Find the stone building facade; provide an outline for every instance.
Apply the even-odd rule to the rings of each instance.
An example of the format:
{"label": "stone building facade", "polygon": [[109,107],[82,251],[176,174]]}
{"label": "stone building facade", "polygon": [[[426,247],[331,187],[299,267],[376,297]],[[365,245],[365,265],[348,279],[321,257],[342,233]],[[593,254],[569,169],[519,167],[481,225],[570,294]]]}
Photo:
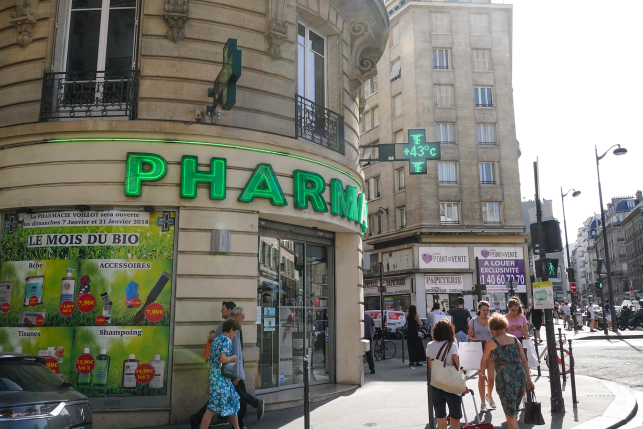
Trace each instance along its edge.
{"label": "stone building facade", "polygon": [[[148,361],[161,375],[162,389],[151,395],[141,383],[124,394],[114,381],[115,395],[87,391],[94,411],[94,428],[125,428],[182,422],[203,403],[208,370],[202,358],[207,334],[221,322],[221,302],[232,300],[245,309],[244,342],[246,385],[258,393],[301,387],[303,353],[312,354],[311,380],[316,383],[362,384],[362,356],[368,344],[361,340],[363,312],[362,235],[367,230],[363,172],[359,162],[359,87],[383,54],[389,32],[389,15],[380,0],[215,0],[0,0],[0,202],[3,242],[16,237],[16,230],[30,239],[31,219],[65,217],[132,217],[142,221],[136,240],[173,231],[167,250],[169,283],[164,351],[138,351],[135,359]],[[44,275],[44,287],[59,290],[32,300],[40,321],[32,326],[12,319],[0,319],[0,328],[9,334],[4,350],[19,347],[26,353],[45,353],[61,344],[15,343],[11,335],[18,329],[63,329],[53,323],[61,315],[38,309],[59,298],[64,272]],[[108,303],[114,315],[131,307],[147,309],[153,292],[130,298],[132,283],[106,287],[94,277],[95,311],[106,311]],[[47,261],[31,264],[27,275],[38,277],[43,266],[64,266],[55,261],[73,254],[90,254],[91,224],[82,223],[77,242],[83,248],[76,253],[60,244],[38,255]],[[35,252],[25,240],[24,259],[10,260],[6,248],[0,267],[18,291],[25,290],[24,278],[15,273]],[[92,357],[118,350],[99,335],[88,349]],[[79,292],[90,295],[89,278],[83,275],[87,261],[78,255],[76,279],[87,282]],[[64,366],[75,360],[83,347],[72,342],[64,351]],[[205,107],[214,103],[207,90],[214,87],[222,91],[214,115],[208,115]],[[101,315],[86,326],[76,326],[75,338],[107,320]],[[223,111],[221,103],[233,103],[232,76],[236,76],[236,104]],[[42,226],[43,237],[55,240],[64,235]],[[127,304],[113,298],[127,286]],[[72,294],[69,311],[80,312],[76,296]],[[18,293],[13,295],[10,314],[20,305]],[[131,279],[142,291],[156,286]],[[112,367],[120,373],[123,363],[112,357]],[[146,332],[153,318],[140,331],[121,326],[127,332]],[[136,259],[138,247],[121,257]],[[240,77],[234,62],[241,58]],[[71,371],[72,383],[81,376]],[[150,344],[159,341],[150,333]]]}
{"label": "stone building facade", "polygon": [[[643,299],[643,212],[641,203],[639,203],[630,214],[625,217],[621,224],[624,235],[628,272],[628,281],[626,285],[629,292],[629,299],[634,299],[638,300]],[[637,191],[637,199],[643,202],[641,191]]]}
{"label": "stone building facade", "polygon": [[[523,224],[518,163],[520,151],[516,138],[512,83],[512,6],[484,1],[475,2],[387,1],[392,27],[387,47],[373,74],[368,76],[363,87],[360,143],[369,196],[369,234],[365,241],[372,260],[367,289],[366,308],[379,309],[376,265],[382,261],[386,277],[399,283],[387,289],[384,306],[388,309],[405,310],[414,303],[422,316],[437,300],[446,310],[453,306],[457,296],[467,291],[467,308],[474,305],[470,295],[477,280],[476,257],[480,260],[480,284],[487,284],[485,298],[491,300],[498,309],[504,309],[507,292],[506,282],[514,276],[518,281],[516,291],[527,302],[529,290],[527,235]],[[378,162],[379,144],[408,143],[410,129],[425,129],[427,142],[440,141],[441,161],[427,161],[427,174],[410,174],[409,161]]]}

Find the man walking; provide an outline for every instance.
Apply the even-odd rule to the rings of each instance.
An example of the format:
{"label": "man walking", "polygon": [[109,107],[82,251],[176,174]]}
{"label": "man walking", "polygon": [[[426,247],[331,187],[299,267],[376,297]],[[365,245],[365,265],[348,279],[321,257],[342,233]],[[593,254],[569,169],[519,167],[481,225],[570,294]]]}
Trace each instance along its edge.
{"label": "man walking", "polygon": [[541,339],[540,330],[544,322],[544,315],[543,310],[533,308],[532,304],[532,309],[530,313],[531,318],[531,322],[534,328],[534,335],[540,345],[543,341]]}
{"label": "man walking", "polygon": [[373,335],[375,330],[375,326],[374,321],[370,314],[364,312],[364,339],[369,340],[369,350],[365,353],[369,368],[371,374],[375,374],[375,370],[373,356]]}
{"label": "man walking", "polygon": [[468,324],[471,318],[469,312],[464,307],[465,302],[463,297],[461,296],[456,299],[458,307],[451,310],[451,315],[453,320],[453,324],[455,328],[455,336],[457,341],[458,347],[461,342],[468,342]]}
{"label": "man walking", "polygon": [[595,332],[594,326],[595,324],[595,317],[593,305],[593,302],[590,302],[587,308],[588,317],[590,318],[590,332]]}
{"label": "man walking", "polygon": [[440,303],[438,302],[434,302],[432,307],[432,311],[427,315],[428,320],[431,326],[431,331],[434,327],[437,319],[437,321],[438,321],[444,317],[441,316],[446,316],[448,315],[444,312],[440,310]]}
{"label": "man walking", "polygon": [[572,329],[571,310],[569,304],[568,306],[568,302],[564,302],[564,304],[562,307],[562,311],[564,319],[564,327],[567,331]]}

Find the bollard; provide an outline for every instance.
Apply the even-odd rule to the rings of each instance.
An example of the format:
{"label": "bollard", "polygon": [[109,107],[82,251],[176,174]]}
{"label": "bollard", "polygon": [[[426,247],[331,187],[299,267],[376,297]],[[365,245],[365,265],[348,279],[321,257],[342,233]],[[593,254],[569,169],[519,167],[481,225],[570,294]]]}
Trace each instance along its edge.
{"label": "bollard", "polygon": [[304,359],[304,425],[305,429],[310,429],[310,414],[309,391],[309,356],[305,354]]}
{"label": "bollard", "polygon": [[560,365],[561,365],[560,370],[562,373],[563,380],[566,382],[566,372],[564,356],[564,343],[562,337],[562,330],[563,329],[559,328],[559,334],[560,354],[561,358]]}
{"label": "bollard", "polygon": [[575,375],[574,370],[575,362],[573,357],[572,346],[572,339],[568,340],[570,357],[570,375],[572,390],[572,395],[573,405],[575,408],[577,403],[578,403],[577,399],[575,381]]}
{"label": "bollard", "polygon": [[540,355],[538,349],[538,341],[536,337],[534,335],[534,340],[533,340],[535,348],[537,359],[538,361],[537,372],[539,378],[541,375],[540,359]]}
{"label": "bollard", "polygon": [[432,401],[431,378],[430,358],[427,357],[427,383],[428,403],[429,425],[429,429],[435,429],[434,413]]}
{"label": "bollard", "polygon": [[[405,363],[405,359],[404,342],[404,330],[402,327],[402,359],[403,363]],[[407,336],[408,334],[408,327],[407,329]]]}

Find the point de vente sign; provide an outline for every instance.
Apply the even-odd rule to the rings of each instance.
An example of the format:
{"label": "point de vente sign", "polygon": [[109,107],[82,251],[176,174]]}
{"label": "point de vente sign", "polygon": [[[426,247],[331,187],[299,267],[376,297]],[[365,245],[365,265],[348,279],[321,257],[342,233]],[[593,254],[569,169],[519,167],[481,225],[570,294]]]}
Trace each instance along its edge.
{"label": "point de vente sign", "polygon": [[[210,187],[209,198],[215,200],[222,200],[226,198],[226,182],[227,162],[225,158],[211,158],[209,171],[198,170],[198,156],[183,155],[181,164],[180,197],[194,199],[197,195],[197,183],[208,183]],[[127,153],[124,192],[125,196],[140,196],[143,182],[157,181],[163,178],[167,171],[167,163],[161,155],[148,153]],[[368,211],[366,197],[362,192],[358,192],[356,187],[351,185],[344,186],[341,180],[333,178],[330,185],[331,191],[331,202],[330,213],[348,219],[360,225],[363,234],[367,231],[368,225],[367,221]],[[252,202],[256,198],[268,199],[274,206],[288,206],[287,201],[271,164],[260,163],[255,169],[238,198],[240,202]],[[327,186],[323,177],[319,174],[302,170],[294,170],[293,175],[294,203],[295,208],[305,210],[311,205],[314,211],[324,213],[330,210],[323,196]]]}

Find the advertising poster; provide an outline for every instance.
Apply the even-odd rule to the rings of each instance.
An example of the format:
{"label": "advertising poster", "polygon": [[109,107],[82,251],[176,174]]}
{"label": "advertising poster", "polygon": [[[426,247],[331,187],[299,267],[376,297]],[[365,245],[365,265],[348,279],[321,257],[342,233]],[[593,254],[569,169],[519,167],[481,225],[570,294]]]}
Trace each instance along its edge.
{"label": "advertising poster", "polygon": [[51,370],[55,369],[78,390],[90,397],[167,395],[167,359],[169,350],[175,217],[174,212],[112,211],[69,211],[5,215],[2,224],[2,239],[0,251],[0,278],[4,292],[0,306],[0,343],[5,351],[18,351],[46,356]]}
{"label": "advertising poster", "polygon": [[419,268],[424,269],[470,269],[469,262],[468,247],[419,247]]}
{"label": "advertising poster", "polygon": [[481,283],[486,285],[486,290],[490,293],[505,293],[509,292],[506,285],[507,280],[511,279],[516,280],[517,284],[516,292],[525,293],[526,289],[525,266],[524,261],[523,248],[519,247],[474,247],[474,256],[479,258],[480,278]]}

